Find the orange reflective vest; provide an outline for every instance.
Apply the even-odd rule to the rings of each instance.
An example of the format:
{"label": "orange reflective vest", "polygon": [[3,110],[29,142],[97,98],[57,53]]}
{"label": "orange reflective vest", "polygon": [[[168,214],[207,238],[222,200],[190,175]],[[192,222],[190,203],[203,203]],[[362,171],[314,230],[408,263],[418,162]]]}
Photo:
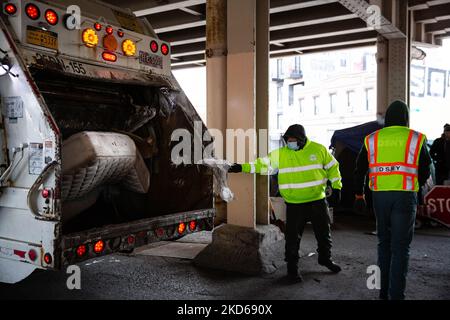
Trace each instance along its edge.
{"label": "orange reflective vest", "polygon": [[368,153],[369,167],[369,186],[372,191],[404,191],[417,192],[419,188],[418,176],[419,158],[420,151],[426,139],[425,135],[405,127],[395,126],[382,129],[366,137],[365,144]]}

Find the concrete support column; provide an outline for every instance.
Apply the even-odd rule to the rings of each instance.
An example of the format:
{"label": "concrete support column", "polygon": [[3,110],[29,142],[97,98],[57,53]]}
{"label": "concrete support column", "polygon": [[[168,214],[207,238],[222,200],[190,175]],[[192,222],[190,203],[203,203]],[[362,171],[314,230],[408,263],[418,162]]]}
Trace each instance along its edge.
{"label": "concrete support column", "polygon": [[381,37],[378,42],[378,52],[377,56],[378,62],[378,101],[377,112],[381,114],[385,113],[390,103],[395,100],[402,100],[409,104],[410,63],[411,61],[411,42],[410,17],[406,1],[393,0],[383,1],[382,13],[389,20],[407,36],[404,38],[386,39]]}
{"label": "concrete support column", "polygon": [[[256,83],[255,79],[256,69],[255,31],[256,27],[256,0],[228,0],[228,27],[227,88],[227,129],[240,130],[256,129]],[[228,224],[252,228],[256,228],[255,176],[246,174],[230,175],[229,181],[230,187],[236,195],[236,199],[228,204],[227,217]],[[246,154],[244,159],[236,157],[238,140],[227,136],[227,156],[228,160],[241,163],[254,161],[256,157],[256,132],[251,132],[246,141]],[[233,154],[229,148],[233,143],[235,148]]]}
{"label": "concrete support column", "polygon": [[[258,157],[263,157],[268,154],[269,144],[269,78],[270,34],[269,30],[270,26],[270,1],[262,1],[258,0],[256,8],[256,125],[258,132],[258,143],[257,145]],[[269,211],[269,177],[258,175],[256,178],[256,221],[257,225],[266,225],[270,224]]]}
{"label": "concrete support column", "polygon": [[[227,137],[226,157],[229,161],[241,163],[254,161],[258,156],[266,156],[268,147],[268,131],[262,139],[257,139],[258,129],[268,129],[269,59],[269,0],[227,0],[226,5],[227,18],[226,33],[227,53],[226,62],[217,58],[216,62],[210,57],[207,61],[207,68],[215,68],[208,71],[208,127],[221,126],[235,131],[239,130],[246,135],[245,148],[246,152],[236,157],[239,140],[232,136]],[[212,243],[195,258],[195,263],[200,266],[249,274],[273,273],[283,260],[284,248],[284,237],[278,227],[269,224],[268,203],[268,177],[256,177],[251,174],[230,174],[229,184],[237,199],[227,205],[227,224],[214,230]],[[223,12],[215,15],[214,10],[225,10],[220,0],[208,0],[207,15],[223,17]],[[208,19],[207,32],[209,37],[217,32],[224,32],[223,27]],[[207,53],[210,56],[213,43],[208,40]],[[223,45],[224,35],[218,37]],[[224,91],[224,80],[226,84]]]}
{"label": "concrete support column", "polygon": [[[215,145],[216,150],[222,151],[215,155],[219,158],[224,158],[226,151],[223,141],[227,126],[227,0],[208,0],[206,6],[207,6],[206,15],[206,75],[208,87],[207,90],[207,126],[211,129],[216,129],[210,131],[216,140],[222,142]],[[220,197],[216,197],[215,201],[216,217],[216,223],[220,224],[226,221],[227,209],[227,205]],[[218,132],[218,136],[214,135]]]}

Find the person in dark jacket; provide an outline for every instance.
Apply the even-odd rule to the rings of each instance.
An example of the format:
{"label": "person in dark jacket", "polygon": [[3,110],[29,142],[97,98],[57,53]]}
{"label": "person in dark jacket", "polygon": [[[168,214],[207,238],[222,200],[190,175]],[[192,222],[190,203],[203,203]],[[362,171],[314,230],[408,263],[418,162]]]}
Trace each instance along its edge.
{"label": "person in dark jacket", "polygon": [[364,188],[366,175],[369,171],[369,185],[373,195],[373,205],[377,223],[378,249],[378,262],[381,272],[381,284],[380,299],[403,300],[406,286],[406,277],[408,269],[410,245],[412,241],[418,201],[417,193],[429,178],[431,159],[426,144],[426,138],[423,134],[409,129],[409,108],[403,101],[396,101],[391,104],[386,113],[385,128],[375,132],[367,137],[358,157],[355,173],[355,183],[356,203],[364,203]]}
{"label": "person in dark jacket", "polygon": [[444,132],[441,137],[435,140],[430,150],[430,154],[434,162],[436,170],[436,185],[443,185],[445,180],[450,180],[450,124],[446,124],[444,127]]}

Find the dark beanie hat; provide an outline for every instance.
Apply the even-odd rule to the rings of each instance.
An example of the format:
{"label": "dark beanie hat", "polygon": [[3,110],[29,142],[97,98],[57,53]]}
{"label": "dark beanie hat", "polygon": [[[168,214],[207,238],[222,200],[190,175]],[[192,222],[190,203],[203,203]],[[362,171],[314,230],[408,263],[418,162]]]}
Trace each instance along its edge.
{"label": "dark beanie hat", "polygon": [[287,141],[289,137],[296,138],[299,140],[303,140],[307,137],[306,136],[305,130],[303,126],[299,124],[294,125],[290,126],[283,137],[285,141]]}

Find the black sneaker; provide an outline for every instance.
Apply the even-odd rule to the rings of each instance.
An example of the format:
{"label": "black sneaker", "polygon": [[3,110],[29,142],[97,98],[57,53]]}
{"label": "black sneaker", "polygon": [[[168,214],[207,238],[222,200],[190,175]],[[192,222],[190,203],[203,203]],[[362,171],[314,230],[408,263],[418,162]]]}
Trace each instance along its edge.
{"label": "black sneaker", "polygon": [[303,279],[299,272],[295,273],[288,273],[287,278],[289,282],[293,284],[298,283],[304,282],[303,281]]}
{"label": "black sneaker", "polygon": [[320,263],[319,261],[319,265],[324,266],[334,273],[338,273],[342,271],[341,267],[330,260],[324,263]]}
{"label": "black sneaker", "polygon": [[287,267],[288,273],[287,278],[290,283],[299,283],[303,281],[303,279],[298,270],[298,266],[299,265],[295,264],[288,263]]}

